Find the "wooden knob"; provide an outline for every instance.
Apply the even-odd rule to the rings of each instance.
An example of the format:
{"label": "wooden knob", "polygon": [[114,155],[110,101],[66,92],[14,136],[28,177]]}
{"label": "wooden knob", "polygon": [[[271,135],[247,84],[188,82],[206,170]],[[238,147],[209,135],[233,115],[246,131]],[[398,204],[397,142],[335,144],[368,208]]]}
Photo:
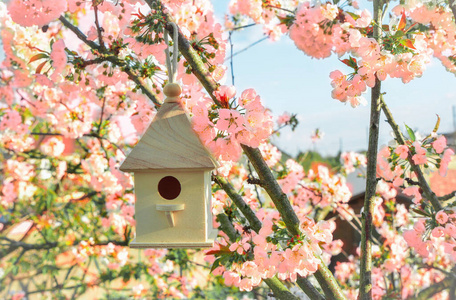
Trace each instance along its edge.
{"label": "wooden knob", "polygon": [[163,93],[168,97],[177,97],[181,94],[182,90],[182,89],[179,84],[175,83],[168,83],[164,88]]}

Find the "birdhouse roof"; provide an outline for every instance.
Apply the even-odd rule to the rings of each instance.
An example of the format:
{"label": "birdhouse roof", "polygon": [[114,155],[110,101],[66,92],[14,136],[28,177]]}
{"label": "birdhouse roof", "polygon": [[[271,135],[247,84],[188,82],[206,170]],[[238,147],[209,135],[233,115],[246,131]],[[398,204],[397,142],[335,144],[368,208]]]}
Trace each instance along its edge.
{"label": "birdhouse roof", "polygon": [[140,140],[121,165],[120,170],[127,172],[153,170],[178,169],[213,169],[219,166],[217,162],[203,145],[199,138],[193,130],[189,118],[179,102],[171,102],[165,101],[148,128]]}

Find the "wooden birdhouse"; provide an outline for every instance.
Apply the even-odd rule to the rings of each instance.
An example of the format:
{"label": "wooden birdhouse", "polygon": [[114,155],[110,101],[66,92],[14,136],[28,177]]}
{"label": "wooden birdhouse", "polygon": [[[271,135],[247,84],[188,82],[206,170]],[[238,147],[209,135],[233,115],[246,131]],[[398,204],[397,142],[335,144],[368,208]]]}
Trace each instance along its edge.
{"label": "wooden birdhouse", "polygon": [[181,87],[174,83],[170,83],[165,86],[164,92],[167,97],[154,119],[140,140],[122,164],[120,170],[127,172],[134,172],[134,176],[136,199],[135,209],[136,227],[136,238],[129,245],[133,248],[198,248],[211,247],[218,232],[212,227],[211,200],[211,171],[218,166],[215,160],[201,142],[193,130],[189,119],[180,102]]}

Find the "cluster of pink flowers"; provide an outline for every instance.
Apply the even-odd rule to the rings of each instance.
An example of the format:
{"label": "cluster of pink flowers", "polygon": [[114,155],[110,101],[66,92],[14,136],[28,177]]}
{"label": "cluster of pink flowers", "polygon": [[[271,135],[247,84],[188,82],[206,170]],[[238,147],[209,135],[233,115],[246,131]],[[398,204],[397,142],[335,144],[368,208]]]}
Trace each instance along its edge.
{"label": "cluster of pink flowers", "polygon": [[216,92],[215,95],[222,104],[224,108],[217,109],[217,117],[212,117],[208,107],[208,100],[204,101],[199,101],[192,109],[193,118],[192,118],[194,130],[198,133],[203,142],[214,154],[218,158],[224,161],[235,161],[239,160],[242,151],[240,145],[243,144],[252,147],[257,147],[268,138],[272,131],[273,122],[272,116],[269,112],[262,104],[260,98],[253,89],[245,90],[237,100],[237,109],[230,108],[233,104],[235,93],[234,87],[221,86]]}
{"label": "cluster of pink flowers", "polygon": [[456,262],[456,210],[452,209],[445,209],[438,212],[433,216],[429,218],[420,218],[418,222],[416,222],[412,229],[404,231],[404,238],[407,242],[409,246],[414,248],[417,253],[426,258],[435,256],[439,252],[445,253],[450,261]]}
{"label": "cluster of pink flowers", "polygon": [[[276,17],[276,8],[280,13],[280,8],[285,8],[284,5],[290,5],[290,9],[296,7],[295,1],[288,1],[288,3],[284,3],[283,1],[273,0],[264,1],[260,0],[231,0],[229,6],[230,12],[234,17],[236,24],[232,22],[227,18],[225,25],[227,29],[231,29],[235,27],[244,25],[248,18],[258,24],[263,24],[263,31],[271,40],[276,41],[286,32],[286,26],[280,22]],[[241,16],[245,16],[246,18],[242,18]]]}
{"label": "cluster of pink flowers", "polygon": [[43,26],[58,18],[67,8],[67,0],[13,0],[8,3],[8,9],[13,20],[15,22],[23,26],[32,26],[34,25]]}
{"label": "cluster of pink flowers", "polygon": [[[409,212],[405,205],[397,203],[392,197],[388,202],[388,212],[394,220],[394,223],[384,221],[380,222],[374,222],[377,231],[383,239],[382,245],[373,245],[373,253],[374,265],[372,273],[373,287],[373,299],[383,299],[389,289],[387,285],[401,283],[401,289],[397,289],[403,299],[409,297],[415,293],[414,289],[428,286],[435,282],[442,280],[442,274],[439,270],[420,268],[415,265],[409,260],[412,247],[418,252],[426,255],[424,263],[430,266],[437,264],[443,269],[451,267],[451,256],[445,253],[445,240],[448,241],[449,236],[436,238],[437,234],[432,232],[428,241],[423,241],[423,235],[428,227],[423,218],[417,222],[409,217]],[[354,255],[350,255],[347,262],[338,262],[335,268],[335,275],[344,288],[344,292],[349,299],[357,299],[358,282],[357,271],[359,267],[359,262]],[[449,222],[444,214],[435,219],[440,219],[447,227]],[[414,225],[414,229],[401,232],[401,228],[409,226],[411,221]],[[397,273],[400,277],[399,282],[394,278]],[[440,295],[433,299],[442,299],[442,295]],[[440,227],[437,231],[440,235],[442,229]],[[357,255],[361,254],[357,248]],[[392,279],[385,280],[387,277]]]}
{"label": "cluster of pink flowers", "polygon": [[[271,278],[276,275],[283,280],[290,280],[295,282],[298,275],[305,276],[312,274],[318,269],[318,265],[321,263],[320,256],[322,252],[320,245],[329,245],[332,241],[332,237],[331,228],[323,221],[316,224],[312,219],[307,218],[303,218],[300,227],[303,235],[290,238],[287,244],[267,242],[270,238],[274,238],[276,228],[273,224],[273,220],[269,218],[263,219],[263,226],[257,235],[253,232],[246,233],[235,242],[229,245],[224,241],[215,245],[213,249],[209,250],[208,254],[217,254],[228,247],[232,254],[244,258],[234,263],[228,268],[220,266],[213,271],[217,274],[222,274],[225,279],[225,284],[237,286],[240,290],[249,291],[260,284],[263,279]],[[246,260],[249,254],[253,254],[253,260]]]}
{"label": "cluster of pink flowers", "polygon": [[356,107],[361,104],[362,105],[366,105],[367,103],[365,99],[361,94],[366,91],[367,87],[365,82],[359,74],[356,74],[351,80],[347,80],[347,76],[337,69],[336,71],[331,72],[330,77],[332,79],[331,84],[334,89],[332,91],[332,97],[342,102],[349,102],[352,107]]}
{"label": "cluster of pink flowers", "polygon": [[270,143],[262,143],[258,148],[260,150],[265,161],[269,167],[274,167],[280,160],[282,156],[282,154],[278,149],[278,148],[274,146]]}
{"label": "cluster of pink flowers", "polygon": [[456,52],[455,48],[456,42],[456,26],[454,22],[452,11],[448,7],[429,5],[425,3],[417,2],[412,2],[405,5],[399,5],[394,8],[393,12],[398,15],[404,12],[409,16],[412,21],[425,25],[432,25],[432,31],[427,32],[425,38],[423,38],[433,55],[440,60],[447,70],[453,73],[456,73],[456,67],[454,59]]}
{"label": "cluster of pink flowers", "polygon": [[360,167],[366,167],[367,165],[367,159],[365,155],[351,151],[349,152],[343,152],[340,157],[346,175],[356,171],[354,170]]}
{"label": "cluster of pink flowers", "polygon": [[[325,58],[331,55],[333,48],[336,44],[342,44],[343,39],[347,39],[347,35],[343,31],[339,24],[335,24],[334,19],[335,20],[339,13],[339,9],[336,5],[328,4],[324,4],[316,6],[312,6],[310,2],[304,2],[298,9],[296,13],[296,18],[294,23],[290,28],[289,32],[290,38],[294,41],[297,48],[301,50],[309,56],[317,58]],[[342,53],[346,51],[338,49]]]}
{"label": "cluster of pink flowers", "polygon": [[[352,58],[341,60],[355,72],[347,75],[338,70],[331,73],[332,84],[333,88],[332,97],[343,102],[349,102],[354,107],[367,102],[361,95],[367,88],[375,86],[375,78],[385,80],[388,75],[392,78],[401,78],[404,83],[421,76],[433,53],[438,58],[453,72],[456,68],[451,60],[454,54],[455,39],[446,40],[446,36],[453,36],[456,29],[452,20],[451,12],[427,8],[421,4],[410,7],[397,6],[392,10],[398,15],[400,20],[399,24],[391,24],[390,28],[384,34],[384,41],[380,46],[375,39],[368,36],[372,19],[371,14],[366,10],[355,13],[348,13],[333,4],[312,5],[308,2],[301,4],[296,13],[295,21],[289,30],[290,37],[295,43],[298,48],[308,55],[315,58],[327,58],[334,52],[340,56],[350,53],[359,59]],[[414,21],[427,25],[430,23],[438,29],[428,37],[421,33],[412,33],[410,38],[395,36],[396,31],[408,32],[410,28],[405,28],[407,15]]]}
{"label": "cluster of pink flowers", "polygon": [[[405,172],[410,171],[409,164],[407,160],[410,154],[415,165],[422,167],[429,167],[437,169],[441,176],[445,176],[448,166],[454,155],[454,151],[447,147],[445,136],[438,136],[434,133],[428,137],[421,141],[410,141],[405,145],[398,145],[395,147],[386,147],[380,150],[378,158],[377,172],[385,179],[392,182],[397,187],[404,184],[404,180]],[[422,199],[418,186],[410,185],[403,190],[405,194],[415,197],[415,201],[418,202]]]}
{"label": "cluster of pink flowers", "polygon": [[348,203],[352,195],[346,183],[346,178],[339,174],[332,174],[328,168],[320,164],[315,170],[309,170],[307,177],[298,188],[298,191],[296,199],[310,200],[312,206],[319,205],[317,206],[324,207],[329,205],[333,206],[342,205]]}

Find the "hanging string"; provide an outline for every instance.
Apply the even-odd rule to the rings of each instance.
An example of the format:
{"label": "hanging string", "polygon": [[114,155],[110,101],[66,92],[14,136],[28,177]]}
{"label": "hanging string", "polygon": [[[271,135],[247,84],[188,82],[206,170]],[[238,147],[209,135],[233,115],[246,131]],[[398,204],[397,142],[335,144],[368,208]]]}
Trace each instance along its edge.
{"label": "hanging string", "polygon": [[173,43],[172,64],[171,61],[169,47],[169,43],[168,36],[169,32],[165,29],[164,39],[167,46],[165,50],[166,56],[166,63],[168,71],[169,81],[171,83],[175,82],[177,77],[177,70],[178,64],[177,66],[178,50],[178,29],[176,24],[172,22],[167,24],[170,24],[173,28]]}

